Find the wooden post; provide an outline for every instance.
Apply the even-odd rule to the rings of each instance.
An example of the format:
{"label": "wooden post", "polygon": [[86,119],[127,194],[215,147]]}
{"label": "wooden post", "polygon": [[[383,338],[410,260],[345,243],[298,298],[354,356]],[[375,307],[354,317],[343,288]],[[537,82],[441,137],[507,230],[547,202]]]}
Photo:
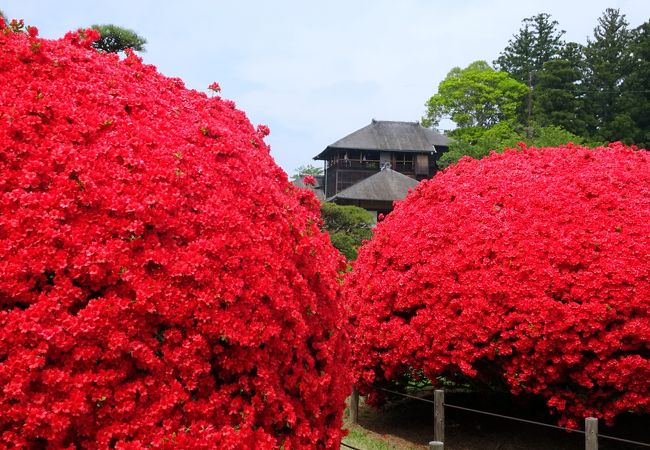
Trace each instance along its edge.
{"label": "wooden post", "polygon": [[443,442],[437,441],[430,441],[428,445],[428,450],[444,450],[444,446]]}
{"label": "wooden post", "polygon": [[593,417],[585,418],[585,450],[598,450],[598,419]]}
{"label": "wooden post", "polygon": [[445,422],[444,415],[444,390],[434,390],[434,437],[435,441],[444,442],[444,426]]}
{"label": "wooden post", "polygon": [[358,423],[358,414],[359,400],[359,396],[358,392],[353,385],[352,392],[350,398],[350,404],[349,408],[350,414],[350,419],[351,423],[356,424]]}

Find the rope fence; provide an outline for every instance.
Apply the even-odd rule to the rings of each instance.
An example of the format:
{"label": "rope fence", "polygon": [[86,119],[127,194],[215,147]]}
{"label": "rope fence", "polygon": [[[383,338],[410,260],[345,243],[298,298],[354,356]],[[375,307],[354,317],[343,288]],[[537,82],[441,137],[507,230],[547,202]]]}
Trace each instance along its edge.
{"label": "rope fence", "polygon": [[545,423],[524,419],[489,412],[473,409],[445,403],[444,406],[449,408],[467,411],[480,414],[501,418],[525,423],[541,426],[565,431],[575,433],[585,434],[585,431],[567,428]]}
{"label": "rope fence", "polygon": [[379,388],[379,390],[397,395],[399,395],[405,397],[410,398],[424,402],[434,404],[436,403],[432,400],[427,399],[403,393],[382,388]]}
{"label": "rope fence", "polygon": [[[598,419],[593,417],[585,418],[585,430],[577,430],[541,422],[474,409],[451,404],[444,402],[444,390],[434,390],[434,400],[433,400],[383,388],[377,388],[380,390],[391,394],[424,402],[434,405],[434,440],[429,443],[429,450],[444,450],[444,409],[448,408],[465,411],[538,426],[560,430],[570,433],[576,433],[585,435],[585,450],[598,450],[598,438],[606,439],[636,446],[650,448],[650,443],[625,439],[618,437],[600,434],[598,432]],[[358,423],[358,412],[359,394],[353,386],[350,402],[350,419],[352,423]],[[343,447],[359,450],[347,444],[341,443]]]}
{"label": "rope fence", "polygon": [[598,436],[602,438],[620,442],[625,443],[631,444],[639,446],[646,447],[650,448],[650,443],[646,443],[630,440],[625,439],[617,437],[599,434]]}

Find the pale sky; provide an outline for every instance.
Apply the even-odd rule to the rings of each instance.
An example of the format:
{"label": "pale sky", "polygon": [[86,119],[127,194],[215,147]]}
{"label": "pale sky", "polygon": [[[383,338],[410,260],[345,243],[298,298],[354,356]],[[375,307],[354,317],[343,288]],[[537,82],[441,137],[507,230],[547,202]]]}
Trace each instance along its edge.
{"label": "pale sky", "polygon": [[211,82],[216,81],[222,86],[222,97],[233,100],[255,125],[261,123],[270,126],[271,133],[266,140],[277,163],[291,176],[299,165],[322,164],[311,159],[329,144],[370,123],[371,119],[409,121],[418,121],[424,113],[426,100],[435,93],[438,85],[454,66],[464,67],[476,60],[494,61],[520,27],[522,19],[544,12],[549,13],[566,32],[565,40],[584,43],[592,33],[598,18],[607,7],[619,8],[633,28],[650,19],[650,0],[553,0],[549,1],[479,0],[367,0],[291,1],[285,0],[185,1],[115,0],[98,2],[90,0],[0,0],[0,9],[10,18],[23,18],[27,24],[37,26],[42,37],[59,38],[69,30],[92,25],[110,23],[132,29],[148,40],[143,59],[165,75],[182,78],[188,88],[205,91]]}

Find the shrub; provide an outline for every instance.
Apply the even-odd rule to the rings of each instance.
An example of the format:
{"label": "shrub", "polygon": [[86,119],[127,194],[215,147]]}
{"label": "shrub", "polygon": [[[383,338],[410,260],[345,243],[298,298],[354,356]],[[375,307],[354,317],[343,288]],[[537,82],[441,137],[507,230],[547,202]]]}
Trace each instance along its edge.
{"label": "shrub", "polygon": [[10,28],[0,27],[0,336],[0,446],[64,448],[260,448],[339,447],[344,400],[350,387],[346,368],[347,345],[340,327],[342,316],[337,278],[344,262],[319,228],[318,203],[312,194],[293,188],[272,160],[262,139],[267,127],[254,128],[232,102],[184,88],[182,81],[165,77],[130,53],[123,61],[115,54],[101,54],[90,47],[98,33],[88,29],[55,41],[40,39],[34,27],[24,34],[18,22]]}
{"label": "shrub", "polygon": [[371,238],[374,220],[371,214],[365,209],[351,205],[339,205],[332,202],[323,202],[320,209],[323,220],[323,230],[327,231],[330,236],[332,244],[345,256],[347,260],[354,260],[357,256],[358,249],[364,241]]}
{"label": "shrub", "polygon": [[570,145],[566,147],[512,150],[477,161],[466,157],[431,180],[424,181],[376,228],[374,238],[362,247],[346,288],[356,334],[352,337],[356,382],[362,392],[378,398],[377,388],[418,373],[434,381],[441,376],[451,380],[470,379],[493,387],[505,386],[514,394],[543,395],[550,409],[560,415],[560,423],[576,426],[576,419],[591,415],[611,420],[622,412],[650,413],[650,238],[650,155],[615,143],[606,148],[589,149]]}

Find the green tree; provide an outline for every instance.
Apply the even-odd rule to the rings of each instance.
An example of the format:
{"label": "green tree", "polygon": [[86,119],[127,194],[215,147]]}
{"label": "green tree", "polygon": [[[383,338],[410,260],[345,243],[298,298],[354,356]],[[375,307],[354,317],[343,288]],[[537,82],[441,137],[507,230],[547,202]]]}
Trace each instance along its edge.
{"label": "green tree", "polygon": [[358,249],[364,241],[370,239],[372,235],[372,229],[374,222],[372,215],[364,209],[354,206],[337,205],[331,202],[326,202],[321,205],[321,215],[323,219],[323,229],[329,233],[331,242],[348,260],[352,260],[356,259],[358,253]]}
{"label": "green tree", "polygon": [[515,130],[511,124],[506,122],[501,122],[487,129],[481,128],[476,128],[469,130],[454,130],[449,134],[455,139],[450,145],[449,150],[443,154],[437,162],[439,168],[443,169],[455,163],[464,156],[468,156],[478,160],[489,155],[491,151],[501,152],[506,148],[512,148],[517,146],[517,143],[524,140],[524,136],[519,132]]}
{"label": "green tree", "polygon": [[534,113],[534,102],[539,74],[543,71],[544,64],[557,57],[565,45],[562,38],[565,32],[558,29],[558,22],[552,19],[548,13],[541,13],[537,15],[522,20],[523,27],[513,37],[494,63],[498,69],[508,72],[517,80],[527,85],[529,89],[526,101],[520,108],[520,121],[528,126],[532,126],[532,121]]}
{"label": "green tree", "polygon": [[130,48],[136,51],[145,51],[146,39],[138,35],[135,31],[110,24],[104,25],[92,25],[92,28],[96,30],[100,33],[100,39],[93,44],[94,47],[102,51],[116,53]]}
{"label": "green tree", "polygon": [[634,125],[624,101],[621,88],[631,70],[632,63],[631,44],[631,33],[624,15],[617,9],[608,8],[598,20],[598,24],[594,30],[593,39],[589,39],[585,51],[587,74],[585,81],[586,96],[585,103],[586,112],[595,119],[590,125],[588,130],[593,138],[609,141],[623,140],[629,143],[632,137]]}
{"label": "green tree", "polygon": [[568,43],[556,59],[552,59],[544,63],[541,70],[537,75],[537,84],[535,88],[535,95],[533,101],[533,117],[537,125],[544,127],[553,125],[558,126],[575,134],[581,135],[585,133],[588,120],[585,114],[584,107],[584,90],[582,83],[584,76],[584,58],[582,45],[574,43]]}
{"label": "green tree", "polygon": [[552,125],[535,129],[535,133],[533,138],[525,142],[529,145],[539,147],[556,147],[570,143],[576,144],[578,145],[585,144],[585,140],[581,137],[570,132],[558,126]]}
{"label": "green tree", "polygon": [[295,181],[307,175],[311,175],[314,176],[323,174],[323,168],[314,166],[310,164],[304,166],[299,166],[296,170],[295,168],[295,173],[290,178]]}
{"label": "green tree", "polygon": [[429,99],[426,104],[427,109],[426,114],[422,121],[424,126],[437,126],[442,118],[447,117],[454,121],[459,128],[482,127],[490,127],[502,121],[513,121],[516,117],[517,109],[526,93],[527,89],[525,85],[517,81],[505,72],[498,72],[493,69],[484,61],[476,61],[464,69],[457,67],[452,69],[438,87],[438,92]]}
{"label": "green tree", "polygon": [[[580,144],[586,144],[584,139],[558,126],[551,125],[544,127],[534,127],[529,130],[530,137],[525,136],[523,132],[517,130],[507,123],[500,123],[487,129],[477,138],[473,135],[474,141],[470,142],[466,134],[454,135],[454,142],[449,146],[449,151],[444,153],[438,161],[438,167],[442,169],[454,164],[465,155],[475,159],[480,159],[488,155],[492,152],[500,153],[507,148],[517,148],[520,141],[529,146],[544,147],[555,147],[569,143]],[[589,143],[589,145],[598,145],[602,143]]]}
{"label": "green tree", "polygon": [[631,53],[633,62],[631,71],[625,80],[622,87],[625,107],[635,125],[631,142],[642,148],[650,149],[650,21],[647,21],[633,31],[631,39]]}
{"label": "green tree", "polygon": [[558,55],[564,45],[562,37],[566,31],[558,29],[558,22],[551,19],[550,14],[542,13],[535,16],[523,19],[521,29],[513,37],[494,63],[498,69],[510,73],[515,79],[530,86],[534,86],[534,74],[542,70],[543,65]]}

